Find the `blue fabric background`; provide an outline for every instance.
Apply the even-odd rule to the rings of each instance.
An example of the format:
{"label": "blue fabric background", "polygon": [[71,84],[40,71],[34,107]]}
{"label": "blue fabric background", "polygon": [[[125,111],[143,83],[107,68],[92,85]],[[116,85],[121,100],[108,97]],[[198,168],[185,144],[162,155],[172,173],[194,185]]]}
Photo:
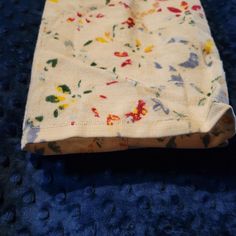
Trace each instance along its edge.
{"label": "blue fabric background", "polygon": [[[151,149],[101,154],[77,155],[47,158],[35,155],[31,155],[20,151],[21,128],[29,82],[32,59],[44,4],[44,0],[0,0],[0,148],[0,236],[45,235],[54,235],[105,236],[116,235],[177,236],[194,235],[227,236],[236,234],[236,139],[231,140],[230,145],[224,149],[204,150],[185,150]],[[206,11],[209,22],[226,70],[231,102],[236,109],[236,1],[202,0]]]}

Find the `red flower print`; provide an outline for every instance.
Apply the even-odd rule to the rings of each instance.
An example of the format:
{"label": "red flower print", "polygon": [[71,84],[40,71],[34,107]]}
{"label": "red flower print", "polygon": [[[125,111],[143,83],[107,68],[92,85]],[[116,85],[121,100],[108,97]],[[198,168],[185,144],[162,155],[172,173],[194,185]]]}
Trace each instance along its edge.
{"label": "red flower print", "polygon": [[119,82],[117,81],[110,81],[112,82],[107,82],[106,85],[108,85],[108,86]]}
{"label": "red flower print", "polygon": [[132,65],[132,63],[131,59],[128,59],[122,63],[121,66],[122,67],[124,67],[128,65]]}
{"label": "red flower print", "polygon": [[127,57],[128,55],[128,53],[126,52],[115,52],[114,55],[118,57]]}
{"label": "red flower print", "polygon": [[120,119],[120,117],[116,115],[110,114],[109,114],[107,118],[107,125],[113,125],[113,121],[119,121]]}
{"label": "red flower print", "polygon": [[[89,15],[85,15],[84,13],[84,15],[80,12],[76,12],[74,16],[75,17],[71,17],[67,18],[67,21],[68,23],[75,22],[78,24],[77,29],[79,32],[83,27],[85,22],[86,24],[90,23],[96,19],[93,18],[97,17],[95,18],[104,18],[102,17],[106,16],[101,13],[97,13],[96,15],[91,14]],[[77,20],[79,21],[76,21]]]}
{"label": "red flower print", "polygon": [[194,5],[193,7],[192,5],[192,10],[196,11],[201,10],[201,6],[199,5]]}
{"label": "red flower print", "polygon": [[104,17],[104,15],[100,13],[96,15],[96,18],[100,18]]}
{"label": "red flower print", "polygon": [[94,116],[99,118],[100,117],[98,112],[96,108],[92,107],[94,108],[91,108],[91,109],[94,114]]}
{"label": "red flower print", "polygon": [[147,112],[147,109],[145,107],[146,103],[142,100],[140,100],[139,99],[138,104],[134,111],[126,114],[124,115],[128,118],[131,118],[131,120],[133,123],[137,121],[141,120],[142,116],[145,116]]}
{"label": "red flower print", "polygon": [[181,13],[182,11],[180,9],[172,7],[167,7],[169,11],[173,12],[174,13]]}
{"label": "red flower print", "polygon": [[[182,1],[180,5],[180,7],[184,10],[182,11],[181,9],[173,7],[167,7],[168,10],[179,15],[181,13],[184,11],[186,12],[189,11],[189,6],[187,2],[186,1]],[[201,10],[201,6],[199,5],[193,5],[192,8],[192,10],[196,11]]]}
{"label": "red flower print", "polygon": [[107,99],[108,98],[104,95],[100,95],[99,97],[103,99]]}
{"label": "red flower print", "polygon": [[128,28],[132,28],[135,24],[134,20],[132,20],[134,19],[130,17],[125,21],[121,23],[123,24],[127,24],[128,26]]}

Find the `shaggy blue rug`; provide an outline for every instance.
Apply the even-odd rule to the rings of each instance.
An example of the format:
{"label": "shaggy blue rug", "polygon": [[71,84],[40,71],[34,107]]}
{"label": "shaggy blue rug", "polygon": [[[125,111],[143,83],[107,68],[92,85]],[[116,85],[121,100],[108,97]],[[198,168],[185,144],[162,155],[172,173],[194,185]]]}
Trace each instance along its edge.
{"label": "shaggy blue rug", "polygon": [[[125,235],[146,236],[183,236],[187,235],[194,236],[223,236],[236,236],[236,138],[232,139],[229,146],[223,149],[205,150],[185,150],[151,149],[101,154],[77,155],[47,158],[35,155],[31,155],[20,151],[21,126],[29,83],[32,59],[44,4],[43,0],[34,1],[30,0],[1,0],[0,5],[0,107],[0,236],[40,235],[101,236]],[[236,108],[236,1],[202,0],[215,39],[224,63],[228,82],[231,104]]]}

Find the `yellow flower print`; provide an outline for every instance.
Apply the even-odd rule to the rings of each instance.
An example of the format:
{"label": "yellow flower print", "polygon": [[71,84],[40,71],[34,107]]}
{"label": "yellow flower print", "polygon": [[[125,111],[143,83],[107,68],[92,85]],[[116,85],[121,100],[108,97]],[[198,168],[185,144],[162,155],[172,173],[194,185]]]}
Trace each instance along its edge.
{"label": "yellow flower print", "polygon": [[210,67],[213,63],[213,59],[211,54],[212,54],[214,48],[214,44],[213,40],[209,39],[207,40],[206,40],[202,47],[203,58],[206,65]]}
{"label": "yellow flower print", "polygon": [[[151,44],[149,45],[148,45],[143,49],[145,53],[149,53],[153,51],[154,47],[154,46],[155,45]],[[137,49],[140,49],[141,45],[142,47],[142,42],[138,39],[135,40],[135,45]]]}
{"label": "yellow flower print", "polygon": [[108,42],[105,38],[101,37],[97,37],[96,40],[97,41],[101,43],[108,43]]}
{"label": "yellow flower print", "polygon": [[203,52],[208,55],[209,54],[211,54],[213,50],[214,44],[212,40],[210,39],[206,41],[203,46]]}
{"label": "yellow flower print", "polygon": [[138,39],[135,40],[136,46],[138,49],[141,45],[141,41]]}
{"label": "yellow flower print", "polygon": [[96,41],[100,43],[108,43],[109,41],[113,41],[113,39],[110,34],[109,32],[105,32],[103,37],[96,37]]}
{"label": "yellow flower print", "polygon": [[147,46],[145,49],[144,47],[144,52],[147,53],[152,52],[152,51],[154,47],[154,45],[151,45]]}
{"label": "yellow flower print", "polygon": [[106,38],[112,41],[112,36],[111,38],[110,32],[105,32],[105,34],[104,34]]}

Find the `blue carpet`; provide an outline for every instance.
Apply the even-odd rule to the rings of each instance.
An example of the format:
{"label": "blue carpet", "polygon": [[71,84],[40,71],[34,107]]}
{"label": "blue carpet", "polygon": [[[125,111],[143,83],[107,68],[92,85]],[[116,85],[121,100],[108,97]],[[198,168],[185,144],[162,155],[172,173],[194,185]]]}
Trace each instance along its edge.
{"label": "blue carpet", "polygon": [[[0,9],[0,134],[0,236],[40,235],[71,236],[114,236],[132,235],[143,236],[183,236],[187,235],[214,236],[236,236],[236,138],[232,139],[229,146],[223,149],[205,150],[189,150],[147,149],[113,153],[73,155],[49,158],[28,154],[20,151],[21,126],[30,78],[31,64],[44,3],[44,0],[12,0],[6,1],[0,0]],[[236,1],[201,0],[204,5],[212,32],[224,63],[229,88],[231,104],[236,107]]]}

